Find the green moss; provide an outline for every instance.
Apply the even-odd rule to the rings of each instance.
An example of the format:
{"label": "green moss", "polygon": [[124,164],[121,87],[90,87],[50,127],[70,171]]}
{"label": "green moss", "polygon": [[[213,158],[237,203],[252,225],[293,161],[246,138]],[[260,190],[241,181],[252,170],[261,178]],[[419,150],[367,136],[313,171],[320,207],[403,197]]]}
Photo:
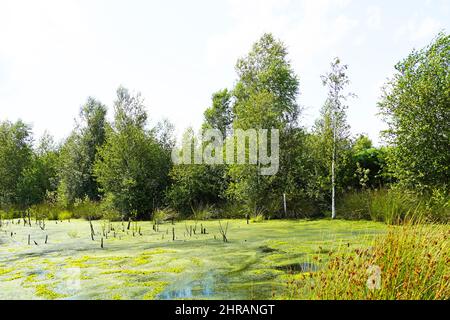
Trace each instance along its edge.
{"label": "green moss", "polygon": [[47,285],[43,284],[41,285],[37,285],[35,289],[35,292],[36,296],[41,297],[47,300],[51,300],[58,299],[66,297],[67,296],[58,293],[50,289],[51,288]]}
{"label": "green moss", "polygon": [[173,268],[169,268],[161,271],[164,271],[162,272],[173,273],[182,273],[184,270],[184,268],[180,267],[171,267]]}
{"label": "green moss", "polygon": [[0,276],[7,274],[13,271],[13,269],[9,268],[1,268],[0,266]]}
{"label": "green moss", "polygon": [[165,249],[159,248],[157,248],[149,251],[145,251],[142,255],[152,255],[161,254],[170,253],[174,253],[177,251]]}
{"label": "green moss", "polygon": [[158,272],[157,270],[136,270],[126,269],[122,269],[120,270],[110,270],[101,272],[101,274],[106,274],[104,275],[113,274],[134,275],[149,275]]}
{"label": "green moss", "polygon": [[200,266],[202,265],[202,261],[198,258],[195,257],[191,259],[192,263],[196,266]]}
{"label": "green moss", "polygon": [[131,257],[127,256],[111,256],[109,257],[104,257],[103,259],[110,261],[122,261],[126,259],[128,259]]}
{"label": "green moss", "polygon": [[[121,222],[113,223],[117,236],[107,240],[104,249],[100,248],[99,235],[93,243],[89,236],[89,226],[86,221],[74,220],[69,223],[50,224],[47,229],[53,250],[49,253],[46,246],[33,246],[33,253],[27,245],[19,248],[24,257],[17,261],[15,253],[9,253],[12,244],[7,243],[3,248],[2,263],[6,261],[0,270],[6,269],[0,281],[11,280],[0,292],[0,299],[10,297],[29,298],[30,290],[23,290],[23,286],[34,289],[37,285],[48,284],[50,292],[60,276],[63,281],[77,275],[69,272],[68,268],[81,268],[79,279],[88,280],[83,287],[83,297],[90,299],[105,299],[105,288],[111,289],[106,298],[110,298],[117,293],[126,298],[136,298],[157,299],[159,294],[170,284],[170,292],[176,292],[174,298],[193,298],[188,296],[179,297],[178,292],[191,292],[195,297],[218,299],[234,298],[238,299],[259,298],[264,299],[272,297],[271,288],[284,285],[287,281],[283,277],[290,272],[278,267],[311,261],[314,252],[322,258],[328,256],[327,252],[341,245],[348,249],[346,243],[363,247],[367,240],[384,230],[384,225],[375,223],[335,221],[265,221],[261,223],[247,225],[245,220],[232,220],[227,234],[229,242],[225,244],[218,238],[214,241],[214,234],[218,235],[218,221],[201,221],[209,234],[204,236],[185,237],[185,222],[177,222],[174,226],[178,241],[171,241],[171,225],[167,227],[170,233],[164,240],[153,232],[151,222],[141,222],[143,236],[134,236],[122,232]],[[14,226],[18,236],[26,239],[29,230]],[[100,232],[103,221],[93,221],[95,231]],[[73,239],[66,235],[71,231],[78,231],[79,239]],[[205,295],[203,288],[207,285],[211,291]],[[11,279],[20,279],[14,283]]]}
{"label": "green moss", "polygon": [[154,300],[158,294],[162,292],[164,290],[168,283],[166,282],[158,282],[154,281],[156,282],[148,282],[144,283],[145,287],[146,287],[150,288],[148,292],[143,296],[143,300]]}
{"label": "green moss", "polygon": [[46,278],[49,280],[53,280],[55,277],[54,273],[50,273],[50,272],[46,274]]}
{"label": "green moss", "polygon": [[151,260],[146,256],[143,256],[141,255],[133,259],[132,265],[134,266],[138,266],[143,265],[150,263]]}
{"label": "green moss", "polygon": [[24,287],[28,287],[37,282],[38,280],[37,278],[37,274],[34,274],[34,273],[27,276],[22,283],[22,284]]}
{"label": "green moss", "polygon": [[86,263],[91,260],[92,260],[96,259],[95,258],[87,256],[82,256],[84,257],[78,258],[76,259],[71,257],[65,260],[66,264],[65,267],[68,268],[86,268],[90,266]]}
{"label": "green moss", "polygon": [[2,279],[2,281],[13,281],[19,279],[21,279],[23,276],[23,274],[19,272],[5,279]]}

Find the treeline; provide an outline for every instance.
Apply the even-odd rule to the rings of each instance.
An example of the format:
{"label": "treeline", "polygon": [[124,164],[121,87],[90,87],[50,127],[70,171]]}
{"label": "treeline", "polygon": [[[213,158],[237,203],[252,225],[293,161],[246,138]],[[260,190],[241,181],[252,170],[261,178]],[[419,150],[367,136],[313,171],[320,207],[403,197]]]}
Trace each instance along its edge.
{"label": "treeline", "polygon": [[[300,90],[300,82],[288,59],[286,46],[270,34],[263,35],[253,46],[251,51],[236,63],[237,79],[233,88],[223,89],[213,94],[211,106],[204,111],[204,123],[200,131],[210,128],[218,129],[227,138],[237,129],[279,129],[280,159],[278,174],[271,176],[260,176],[258,166],[249,164],[189,165],[174,165],[171,160],[172,149],[176,148],[173,125],[164,120],[151,128],[142,97],[120,86],[113,107],[114,121],[106,121],[107,107],[92,97],[82,107],[74,129],[68,138],[58,144],[47,134],[34,144],[31,127],[21,121],[0,123],[0,205],[4,216],[21,217],[27,210],[37,216],[56,219],[76,217],[119,219],[149,219],[153,217],[251,217],[255,219],[317,217],[335,215],[342,218],[371,219],[391,222],[419,212],[433,219],[449,220],[448,180],[449,176],[450,62],[450,36],[440,33],[430,45],[419,51],[414,51],[396,66],[397,71],[385,86],[379,102],[380,112],[390,127],[384,134],[390,143],[388,147],[375,148],[367,136],[352,137],[346,120],[347,100],[355,97],[348,89],[350,82],[345,65],[337,58],[332,61],[330,71],[321,78],[328,91],[320,115],[311,131],[301,126],[301,108],[297,103]],[[194,139],[199,135],[192,128],[185,133],[185,138]]]}

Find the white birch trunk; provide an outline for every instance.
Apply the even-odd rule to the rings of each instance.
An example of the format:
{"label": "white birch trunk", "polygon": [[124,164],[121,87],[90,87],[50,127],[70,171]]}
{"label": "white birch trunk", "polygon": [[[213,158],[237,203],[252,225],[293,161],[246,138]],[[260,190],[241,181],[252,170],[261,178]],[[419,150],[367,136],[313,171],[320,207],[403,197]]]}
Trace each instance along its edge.
{"label": "white birch trunk", "polygon": [[[336,115],[336,110],[333,110],[333,138],[333,142],[332,163],[332,173],[331,171],[332,177],[332,201],[331,205],[332,209],[332,219],[336,218],[335,197],[335,171],[336,151],[336,142],[337,134],[336,136],[337,127],[336,129],[337,124]],[[337,106],[333,106],[334,109]]]}

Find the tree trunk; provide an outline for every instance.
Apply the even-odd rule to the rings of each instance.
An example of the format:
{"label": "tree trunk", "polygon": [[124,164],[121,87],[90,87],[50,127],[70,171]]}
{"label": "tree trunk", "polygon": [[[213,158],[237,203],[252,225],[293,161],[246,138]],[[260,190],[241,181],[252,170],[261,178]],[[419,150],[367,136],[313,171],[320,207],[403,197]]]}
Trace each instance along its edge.
{"label": "tree trunk", "polygon": [[332,219],[336,219],[335,199],[335,171],[336,151],[336,133],[337,127],[336,129],[337,123],[336,116],[336,112],[337,111],[333,110],[333,143],[332,164],[332,178],[332,204],[331,202],[332,210]]}

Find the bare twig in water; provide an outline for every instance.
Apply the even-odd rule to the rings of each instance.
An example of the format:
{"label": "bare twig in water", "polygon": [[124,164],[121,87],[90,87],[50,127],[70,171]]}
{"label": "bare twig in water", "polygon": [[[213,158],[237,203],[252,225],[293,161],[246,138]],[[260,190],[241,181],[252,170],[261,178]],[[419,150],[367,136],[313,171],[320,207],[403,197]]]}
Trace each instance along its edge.
{"label": "bare twig in water", "polygon": [[227,235],[229,223],[227,222],[225,230],[222,226],[221,221],[219,221],[219,230],[222,236],[223,240],[223,242],[228,242]]}

